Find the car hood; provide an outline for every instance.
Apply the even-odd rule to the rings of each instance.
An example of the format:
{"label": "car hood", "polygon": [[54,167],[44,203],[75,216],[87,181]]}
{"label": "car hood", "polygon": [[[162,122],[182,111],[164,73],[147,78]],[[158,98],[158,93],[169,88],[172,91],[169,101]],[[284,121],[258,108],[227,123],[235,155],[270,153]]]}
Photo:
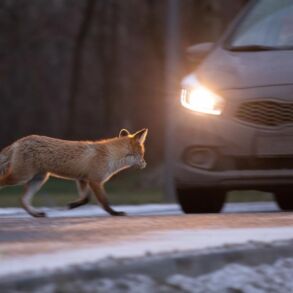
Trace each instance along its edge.
{"label": "car hood", "polygon": [[293,51],[269,51],[247,52],[234,52],[222,49],[223,48],[217,48],[205,59],[196,71],[196,75],[201,82],[211,88],[222,90],[236,88],[247,88],[278,85],[293,84]]}

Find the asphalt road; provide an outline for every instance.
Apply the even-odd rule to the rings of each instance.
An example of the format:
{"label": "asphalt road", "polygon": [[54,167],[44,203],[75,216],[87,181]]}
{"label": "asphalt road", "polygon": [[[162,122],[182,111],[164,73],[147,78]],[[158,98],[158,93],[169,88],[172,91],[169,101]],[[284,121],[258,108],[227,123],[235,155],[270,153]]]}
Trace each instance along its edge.
{"label": "asphalt road", "polygon": [[293,239],[293,213],[280,213],[274,203],[258,203],[254,204],[233,204],[226,206],[223,214],[189,215],[183,215],[177,205],[152,205],[136,207],[122,207],[118,209],[128,211],[129,217],[113,217],[106,215],[99,208],[92,206],[74,211],[47,210],[49,218],[32,218],[28,216],[20,209],[0,209],[0,276],[5,274],[21,272],[22,270],[51,269],[68,265],[99,260],[109,256],[117,257],[136,256],[152,253],[168,252],[175,250],[202,249],[211,247],[256,241],[269,242],[274,240]]}

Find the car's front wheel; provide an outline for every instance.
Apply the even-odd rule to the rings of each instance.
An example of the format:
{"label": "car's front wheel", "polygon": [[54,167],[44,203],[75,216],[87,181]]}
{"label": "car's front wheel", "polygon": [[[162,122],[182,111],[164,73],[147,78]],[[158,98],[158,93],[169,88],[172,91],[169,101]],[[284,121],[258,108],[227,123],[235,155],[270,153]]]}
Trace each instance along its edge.
{"label": "car's front wheel", "polygon": [[220,212],[225,202],[226,196],[226,191],[221,189],[212,188],[176,188],[177,197],[178,201],[182,209],[185,213],[216,213]]}
{"label": "car's front wheel", "polygon": [[292,186],[290,187],[279,187],[278,189],[274,190],[274,193],[275,199],[278,205],[282,210],[287,211],[293,211],[293,188]]}

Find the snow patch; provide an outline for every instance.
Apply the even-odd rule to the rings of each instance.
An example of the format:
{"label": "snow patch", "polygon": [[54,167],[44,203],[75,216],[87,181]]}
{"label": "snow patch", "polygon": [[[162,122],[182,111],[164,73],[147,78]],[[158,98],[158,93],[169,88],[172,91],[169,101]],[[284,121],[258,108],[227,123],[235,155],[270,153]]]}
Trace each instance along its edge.
{"label": "snow patch", "polygon": [[185,292],[200,293],[225,293],[229,292],[250,293],[260,293],[273,292],[284,293],[293,292],[293,282],[292,278],[293,268],[293,259],[283,259],[279,260],[272,265],[261,265],[256,267],[252,267],[236,264],[228,265],[221,269],[206,275],[194,278],[189,276],[179,275],[174,275],[167,278],[166,283]]}
{"label": "snow patch", "polygon": [[[143,215],[174,215],[183,214],[178,204],[145,204],[143,205],[127,205],[115,206],[114,209],[125,211],[128,215],[132,216]],[[108,216],[108,214],[104,211],[97,205],[87,205],[77,209],[69,210],[65,208],[42,208],[43,211],[46,212],[49,217],[87,217]],[[275,202],[256,202],[252,203],[229,203],[225,205],[223,211],[224,213],[247,212],[266,212],[279,211],[279,209]],[[0,208],[0,217],[28,218],[31,217],[21,208]]]}
{"label": "snow patch", "polygon": [[230,293],[234,292],[241,293],[264,293],[271,292],[286,293],[293,292],[293,282],[292,278],[293,268],[293,258],[281,259],[270,265],[261,265],[254,267],[247,266],[234,263],[234,264],[227,265],[220,269],[205,275],[197,276],[177,274],[169,276],[161,280],[142,274],[129,274],[125,276],[114,278],[97,278],[85,281],[78,279],[74,279],[69,282],[62,283],[61,286],[55,283],[43,286],[35,291],[35,293],[40,292],[53,293],[61,290],[63,292],[95,292],[106,293],[110,292],[129,293],[147,293],[151,292],[170,293]]}
{"label": "snow patch", "polygon": [[292,227],[276,227],[272,228],[255,228],[215,230],[186,230],[151,233],[146,233],[142,240],[124,241],[114,244],[101,245],[97,247],[91,247],[68,251],[59,251],[52,253],[6,259],[1,259],[0,273],[0,277],[5,275],[21,273],[25,271],[53,270],[60,268],[65,268],[70,265],[76,265],[86,263],[93,263],[110,256],[115,258],[143,256],[148,253],[162,253],[176,251],[182,251],[217,247],[229,244],[243,244],[250,241],[269,242],[276,240],[284,240],[293,239],[293,231]]}

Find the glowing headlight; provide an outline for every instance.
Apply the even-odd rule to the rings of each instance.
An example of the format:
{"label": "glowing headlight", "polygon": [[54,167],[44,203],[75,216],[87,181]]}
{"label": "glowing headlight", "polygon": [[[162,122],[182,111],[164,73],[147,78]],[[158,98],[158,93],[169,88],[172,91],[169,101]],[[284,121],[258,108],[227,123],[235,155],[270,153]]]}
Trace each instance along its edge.
{"label": "glowing headlight", "polygon": [[191,110],[198,112],[216,115],[220,115],[222,113],[224,105],[224,99],[203,86],[197,82],[195,84],[194,81],[192,87],[188,89],[181,89],[181,104],[185,107]]}

